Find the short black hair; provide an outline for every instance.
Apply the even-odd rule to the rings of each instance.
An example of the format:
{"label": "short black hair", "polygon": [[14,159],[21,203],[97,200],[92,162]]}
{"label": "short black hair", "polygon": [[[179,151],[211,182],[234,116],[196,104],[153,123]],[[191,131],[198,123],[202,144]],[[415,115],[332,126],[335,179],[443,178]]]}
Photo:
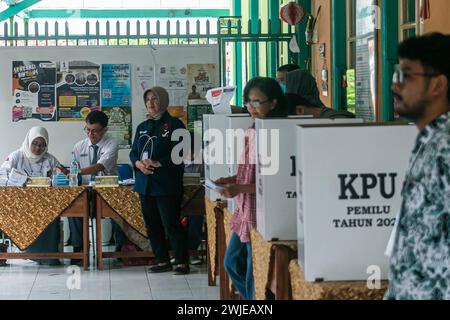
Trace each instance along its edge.
{"label": "short black hair", "polygon": [[91,111],[86,118],[86,123],[91,124],[99,124],[104,128],[108,126],[108,117],[104,112],[100,111]]}
{"label": "short black hair", "polygon": [[322,107],[312,102],[306,97],[293,93],[286,93],[285,96],[289,115],[296,115],[296,107],[300,105],[303,106],[314,108],[318,108]]}
{"label": "short black hair", "polygon": [[426,71],[445,75],[447,78],[449,86],[448,85],[447,98],[450,103],[450,36],[439,33],[431,33],[426,35],[409,38],[404,41],[399,45],[398,52],[399,59],[406,59],[420,62]]}
{"label": "short black hair", "polygon": [[298,65],[294,64],[285,64],[287,65],[280,66],[277,70],[277,72],[289,72],[300,69],[300,67]]}
{"label": "short black hair", "polygon": [[255,77],[250,80],[246,85],[244,89],[244,103],[247,103],[249,100],[249,94],[252,89],[257,89],[267,97],[269,101],[274,102],[272,101],[277,100],[277,103],[274,109],[267,114],[267,118],[283,117],[287,117],[287,108],[284,94],[282,89],[278,82],[275,79],[266,77]]}

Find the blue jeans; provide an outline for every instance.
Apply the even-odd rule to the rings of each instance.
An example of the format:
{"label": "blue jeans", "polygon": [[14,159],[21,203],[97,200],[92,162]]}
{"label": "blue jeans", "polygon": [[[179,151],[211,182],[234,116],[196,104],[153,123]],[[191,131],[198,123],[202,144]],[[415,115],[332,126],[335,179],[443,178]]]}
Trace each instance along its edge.
{"label": "blue jeans", "polygon": [[252,264],[252,260],[251,247],[250,243],[242,243],[236,233],[233,233],[226,251],[224,259],[224,267],[234,286],[245,300],[254,300],[254,284]]}

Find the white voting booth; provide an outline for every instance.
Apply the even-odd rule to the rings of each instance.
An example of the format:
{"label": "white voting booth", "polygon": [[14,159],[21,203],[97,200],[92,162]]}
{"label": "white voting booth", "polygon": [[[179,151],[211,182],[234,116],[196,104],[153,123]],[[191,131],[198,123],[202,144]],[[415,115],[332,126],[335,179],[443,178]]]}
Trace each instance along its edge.
{"label": "white voting booth", "polygon": [[[245,131],[249,126],[245,127],[246,123],[252,119],[247,115],[237,114],[233,115],[229,114],[216,114],[206,115],[203,116],[203,123],[204,137],[203,135],[204,147],[205,173],[205,179],[208,180],[214,181],[222,177],[226,177],[230,176],[230,169],[228,165],[234,163],[231,158],[227,159],[227,146],[230,144],[229,152],[232,152],[230,139],[233,139],[232,135],[227,136],[230,121],[236,118],[236,124],[233,124],[236,128],[240,123],[243,127]],[[206,188],[205,192],[207,198],[213,201],[219,200],[225,200],[220,194],[213,190]],[[247,121],[240,122],[243,118]],[[215,161],[210,161],[213,157]],[[229,155],[232,156],[233,152]]]}
{"label": "white voting booth", "polygon": [[[226,156],[227,162],[228,176],[233,176],[237,174],[238,162],[240,161],[243,150],[244,142],[244,138],[246,130],[252,125],[253,121],[251,117],[247,113],[242,115],[236,115],[227,117],[228,125],[226,135],[227,142],[226,147]],[[236,199],[232,199],[228,201],[228,210],[233,214],[236,207]]]}
{"label": "white voting booth", "polygon": [[[296,118],[256,120],[256,136],[257,144],[256,148],[257,158],[256,180],[257,196],[257,230],[265,240],[297,240],[296,208],[296,196],[295,141],[296,126],[302,124],[331,124],[354,123],[362,123],[363,119],[319,119],[295,117]],[[267,140],[267,146],[261,143]]]}
{"label": "white voting booth", "polygon": [[296,127],[297,145],[297,201],[299,257],[307,281],[335,281],[368,280],[371,275],[375,278],[385,279],[387,275],[388,259],[384,254],[401,202],[401,189],[417,130],[415,126],[399,125],[347,125],[343,126],[300,126]]}

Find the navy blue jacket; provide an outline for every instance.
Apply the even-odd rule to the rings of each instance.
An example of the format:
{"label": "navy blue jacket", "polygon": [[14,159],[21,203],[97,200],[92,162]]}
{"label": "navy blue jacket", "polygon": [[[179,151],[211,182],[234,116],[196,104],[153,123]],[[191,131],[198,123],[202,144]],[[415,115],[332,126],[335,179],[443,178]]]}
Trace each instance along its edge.
{"label": "navy blue jacket", "polygon": [[[171,142],[172,133],[178,129],[185,129],[184,124],[178,119],[171,116],[166,111],[159,120],[148,120],[141,123],[137,128],[130,154],[130,159],[134,167],[135,173],[135,182],[134,191],[140,194],[155,196],[164,196],[181,195],[183,192],[183,182],[184,164],[175,165],[172,161],[171,156],[172,149],[180,142],[175,141]],[[149,160],[159,161],[163,167],[155,169],[153,175],[147,176],[134,166],[137,160],[141,160],[141,155],[147,151]]]}

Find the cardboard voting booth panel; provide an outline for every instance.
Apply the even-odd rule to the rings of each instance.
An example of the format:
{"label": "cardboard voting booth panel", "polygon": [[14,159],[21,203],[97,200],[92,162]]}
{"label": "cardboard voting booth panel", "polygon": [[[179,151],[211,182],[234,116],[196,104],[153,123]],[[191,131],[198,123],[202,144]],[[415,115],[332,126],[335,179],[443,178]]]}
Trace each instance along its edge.
{"label": "cardboard voting booth panel", "polygon": [[296,130],[297,142],[297,212],[299,252],[299,261],[305,272],[306,281],[343,281],[377,279],[387,279],[388,259],[384,253],[401,204],[401,189],[417,131],[416,126],[398,125],[355,125],[332,127],[297,126]]}
{"label": "cardboard voting booth panel", "polygon": [[257,229],[265,240],[297,240],[296,208],[296,172],[295,168],[296,144],[295,136],[297,124],[327,124],[362,123],[363,119],[319,119],[296,117],[297,118],[256,120],[256,136],[257,144],[256,148],[257,158],[256,180],[257,196]]}
{"label": "cardboard voting booth panel", "polygon": [[[248,115],[237,115],[233,116],[228,116],[228,125],[226,135],[226,156],[227,162],[228,176],[233,176],[237,174],[238,162],[240,161],[243,150],[244,142],[244,138],[246,130],[251,126],[253,122],[252,118]],[[235,199],[228,200],[228,210],[233,214],[236,207]]]}

